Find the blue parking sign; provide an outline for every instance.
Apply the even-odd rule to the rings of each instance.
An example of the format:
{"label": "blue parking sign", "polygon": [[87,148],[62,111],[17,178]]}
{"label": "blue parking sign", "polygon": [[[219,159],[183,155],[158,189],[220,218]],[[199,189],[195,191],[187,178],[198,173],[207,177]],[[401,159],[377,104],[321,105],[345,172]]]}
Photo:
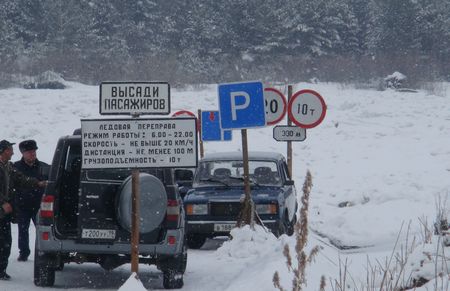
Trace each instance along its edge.
{"label": "blue parking sign", "polygon": [[232,130],[222,130],[220,126],[219,111],[202,111],[201,122],[201,135],[202,141],[232,141]]}
{"label": "blue parking sign", "polygon": [[263,84],[260,82],[247,82],[243,83],[237,83],[221,84],[218,86],[220,121],[221,129],[240,129],[266,126],[265,117],[266,117],[265,110],[264,95]]}

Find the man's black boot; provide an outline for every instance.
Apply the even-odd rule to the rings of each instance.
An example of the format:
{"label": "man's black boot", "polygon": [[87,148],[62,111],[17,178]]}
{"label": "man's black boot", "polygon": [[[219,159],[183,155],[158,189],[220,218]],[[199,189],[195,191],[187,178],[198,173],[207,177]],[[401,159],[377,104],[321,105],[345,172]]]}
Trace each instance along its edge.
{"label": "man's black boot", "polygon": [[0,280],[10,280],[11,278],[6,272],[5,270],[4,272],[0,272]]}
{"label": "man's black boot", "polygon": [[24,262],[28,260],[28,256],[20,255],[19,256],[17,259],[19,261]]}

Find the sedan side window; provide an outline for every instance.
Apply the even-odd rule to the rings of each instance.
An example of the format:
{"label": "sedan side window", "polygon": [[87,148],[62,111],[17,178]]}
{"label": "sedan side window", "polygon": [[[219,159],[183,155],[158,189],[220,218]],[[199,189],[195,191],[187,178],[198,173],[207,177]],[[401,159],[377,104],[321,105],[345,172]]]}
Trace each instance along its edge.
{"label": "sedan side window", "polygon": [[281,173],[282,171],[283,178],[285,181],[290,180],[291,180],[291,178],[286,162],[283,161],[282,164],[281,171],[282,169]]}

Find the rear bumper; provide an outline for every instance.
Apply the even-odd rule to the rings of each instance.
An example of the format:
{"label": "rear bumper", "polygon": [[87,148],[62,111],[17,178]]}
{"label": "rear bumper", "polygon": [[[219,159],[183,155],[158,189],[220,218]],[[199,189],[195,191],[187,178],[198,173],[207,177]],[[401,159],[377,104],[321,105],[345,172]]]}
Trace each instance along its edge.
{"label": "rear bumper", "polygon": [[[55,237],[52,226],[38,226],[36,230],[36,246],[38,251],[49,253],[70,253],[74,252],[78,253],[106,255],[107,254],[122,254],[127,255],[131,254],[131,246],[129,242],[121,243],[122,242],[104,243],[86,243],[71,239],[62,240]],[[183,251],[184,229],[179,229],[167,230],[166,236],[160,243],[154,244],[139,244],[139,254],[143,256],[168,255],[172,255],[181,254]],[[43,237],[48,235],[48,239],[43,240]],[[169,243],[169,237],[171,237],[171,243]]]}

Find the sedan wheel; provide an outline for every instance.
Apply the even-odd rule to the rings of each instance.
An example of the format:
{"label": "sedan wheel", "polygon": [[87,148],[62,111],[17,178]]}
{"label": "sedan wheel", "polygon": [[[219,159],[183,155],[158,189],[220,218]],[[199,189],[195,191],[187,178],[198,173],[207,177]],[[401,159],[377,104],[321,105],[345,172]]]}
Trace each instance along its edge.
{"label": "sedan wheel", "polygon": [[200,249],[204,244],[206,240],[206,237],[202,235],[188,235],[187,238],[187,244],[189,248],[194,249]]}
{"label": "sedan wheel", "polygon": [[292,221],[289,222],[288,219],[287,214],[285,218],[286,223],[285,230],[286,228],[286,233],[288,236],[292,236],[294,233],[295,225],[297,221],[297,217],[295,214],[294,216],[292,220]]}

